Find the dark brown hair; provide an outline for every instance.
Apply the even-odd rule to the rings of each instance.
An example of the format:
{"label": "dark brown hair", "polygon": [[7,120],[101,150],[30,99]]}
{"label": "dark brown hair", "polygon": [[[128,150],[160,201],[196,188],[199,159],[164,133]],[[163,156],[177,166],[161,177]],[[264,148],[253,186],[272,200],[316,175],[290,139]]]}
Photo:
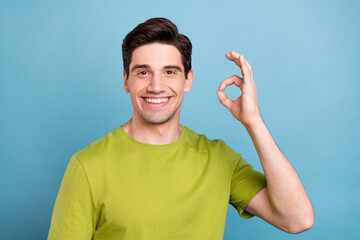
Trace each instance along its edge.
{"label": "dark brown hair", "polygon": [[169,20],[165,18],[152,18],[138,25],[130,32],[126,36],[123,41],[122,47],[123,63],[124,69],[128,77],[129,75],[129,68],[133,51],[137,48],[143,45],[157,42],[172,45],[176,47],[180,51],[182,58],[182,62],[184,66],[185,77],[187,78],[188,73],[191,68],[191,59],[192,45],[188,37],[184,35],[179,33],[176,25]]}

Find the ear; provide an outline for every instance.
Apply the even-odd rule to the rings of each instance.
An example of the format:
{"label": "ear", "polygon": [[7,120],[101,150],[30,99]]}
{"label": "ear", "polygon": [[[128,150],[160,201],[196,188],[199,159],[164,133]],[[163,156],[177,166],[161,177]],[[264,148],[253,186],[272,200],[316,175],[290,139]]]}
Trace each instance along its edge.
{"label": "ear", "polygon": [[123,70],[124,84],[124,88],[126,93],[129,93],[130,91],[128,83],[128,80],[125,70]]}
{"label": "ear", "polygon": [[193,81],[193,71],[191,68],[188,73],[187,79],[185,80],[184,91],[185,92],[189,92],[191,88]]}

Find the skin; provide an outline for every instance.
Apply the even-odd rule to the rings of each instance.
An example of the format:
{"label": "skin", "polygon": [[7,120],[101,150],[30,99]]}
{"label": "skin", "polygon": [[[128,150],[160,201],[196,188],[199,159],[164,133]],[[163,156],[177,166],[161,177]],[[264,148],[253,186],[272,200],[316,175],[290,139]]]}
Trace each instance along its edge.
{"label": "skin", "polygon": [[[312,205],[296,172],[290,163],[277,146],[270,134],[262,119],[259,108],[256,89],[250,64],[246,60],[244,56],[234,51],[226,54],[226,58],[236,64],[240,68],[243,78],[235,75],[224,80],[220,85],[217,94],[220,101],[233,115],[239,121],[244,125],[250,135],[259,156],[267,181],[267,187],[262,190],[251,200],[245,210],[263,219],[281,230],[291,233],[299,233],[312,227],[314,220],[314,213]],[[129,77],[124,70],[124,87],[126,92],[130,94],[133,107],[133,117],[122,127],[126,133],[138,141],[151,144],[167,144],[176,140],[180,135],[181,131],[180,118],[181,104],[184,92],[189,92],[193,81],[193,71],[191,70],[186,78],[180,52],[174,46],[156,43],[141,46],[134,50],[130,67]],[[226,87],[234,84],[241,89],[242,94],[234,101],[228,98],[224,91]],[[148,103],[145,99],[162,99],[168,99],[165,103],[157,104]]]}
{"label": "skin", "polygon": [[[181,130],[181,126],[179,123],[181,107],[184,92],[189,92],[193,81],[193,70],[189,71],[185,78],[184,67],[182,63],[181,54],[175,46],[157,43],[153,43],[138,47],[133,51],[132,58],[129,68],[129,76],[126,76],[126,71],[123,72],[124,78],[124,88],[126,92],[130,94],[133,107],[133,118],[122,127],[126,133],[138,141],[151,144],[167,144],[173,142],[180,136]],[[162,104],[148,104],[145,99],[163,99],[168,97],[168,101]]]}
{"label": "skin", "polygon": [[[259,156],[267,181],[267,187],[261,191],[251,200],[245,210],[261,218],[282,230],[291,233],[299,233],[309,229],[313,226],[314,220],[314,213],[312,205],[296,172],[288,160],[278,147],[269,132],[262,119],[258,103],[256,87],[254,81],[251,67],[244,56],[232,50],[231,52],[226,54],[226,58],[234,63],[240,68],[243,78],[239,77],[235,75],[226,79],[221,83],[217,93],[220,102],[232,113],[234,117],[244,125],[248,132],[253,142]],[[240,97],[233,101],[224,93],[225,87],[234,84],[239,87],[242,93]]]}

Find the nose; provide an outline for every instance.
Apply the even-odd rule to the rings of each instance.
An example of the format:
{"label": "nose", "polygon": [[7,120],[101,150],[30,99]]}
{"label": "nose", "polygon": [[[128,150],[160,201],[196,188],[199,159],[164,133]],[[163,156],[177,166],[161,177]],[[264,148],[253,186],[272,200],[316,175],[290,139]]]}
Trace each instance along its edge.
{"label": "nose", "polygon": [[158,75],[153,75],[148,86],[148,92],[151,92],[156,94],[165,91],[165,85],[162,78]]}

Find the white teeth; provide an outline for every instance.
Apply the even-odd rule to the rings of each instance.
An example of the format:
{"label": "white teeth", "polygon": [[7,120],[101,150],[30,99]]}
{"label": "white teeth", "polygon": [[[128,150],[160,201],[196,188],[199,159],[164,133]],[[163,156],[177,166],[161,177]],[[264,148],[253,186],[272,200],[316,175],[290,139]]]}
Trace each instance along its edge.
{"label": "white teeth", "polygon": [[155,98],[157,99],[151,98],[145,98],[146,101],[150,103],[162,103],[168,101],[169,98]]}

